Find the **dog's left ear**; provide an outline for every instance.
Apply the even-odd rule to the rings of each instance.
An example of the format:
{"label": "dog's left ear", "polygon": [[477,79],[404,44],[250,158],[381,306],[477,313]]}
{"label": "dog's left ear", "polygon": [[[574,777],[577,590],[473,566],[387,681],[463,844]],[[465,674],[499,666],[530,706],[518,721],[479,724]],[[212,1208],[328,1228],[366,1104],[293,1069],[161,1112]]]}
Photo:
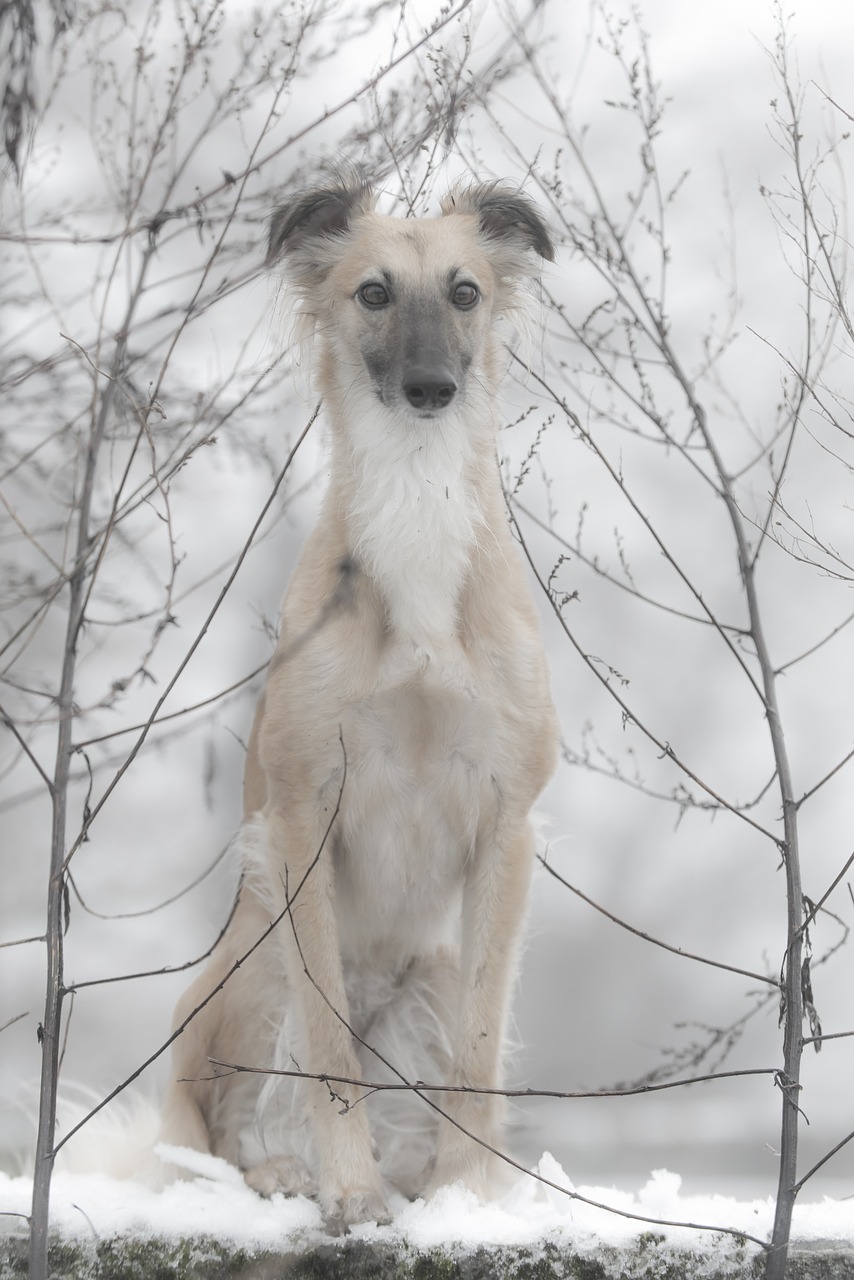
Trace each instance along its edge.
{"label": "dog's left ear", "polygon": [[441,207],[444,215],[473,214],[478,216],[481,233],[488,239],[508,242],[514,246],[534,250],[546,261],[555,261],[555,252],[550,233],[542,217],[533,202],[513,188],[505,184],[495,182],[454,189],[443,199]]}

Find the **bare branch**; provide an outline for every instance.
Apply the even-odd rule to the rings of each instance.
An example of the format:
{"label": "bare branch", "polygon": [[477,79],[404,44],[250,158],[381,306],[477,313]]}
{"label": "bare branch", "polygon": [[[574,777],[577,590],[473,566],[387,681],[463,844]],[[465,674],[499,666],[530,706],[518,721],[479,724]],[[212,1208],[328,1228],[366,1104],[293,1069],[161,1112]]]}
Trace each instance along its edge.
{"label": "bare branch", "polygon": [[596,902],[567,880],[549,863],[546,857],[538,854],[538,859],[545,869],[557,880],[578,897],[614,923],[630,933],[656,946],[687,959],[693,960],[708,966],[731,972],[779,989],[780,984],[777,979],[702,956],[664,942],[624,921]]}
{"label": "bare branch", "polygon": [[236,1073],[253,1074],[315,1080],[321,1083],[346,1084],[367,1092],[462,1093],[509,1098],[550,1098],[558,1100],[582,1100],[640,1096],[644,1094],[726,1079],[760,1075],[776,1076],[778,1068],[754,1068],[725,1072],[710,1073],[678,1080],[638,1085],[634,1087],[581,1091],[564,1091],[533,1088],[505,1089],[491,1089],[474,1086],[456,1086],[445,1084],[428,1084],[422,1081],[375,1082],[335,1075],[326,1072],[314,1073],[293,1069],[249,1066],[210,1058],[209,1062],[214,1066]]}

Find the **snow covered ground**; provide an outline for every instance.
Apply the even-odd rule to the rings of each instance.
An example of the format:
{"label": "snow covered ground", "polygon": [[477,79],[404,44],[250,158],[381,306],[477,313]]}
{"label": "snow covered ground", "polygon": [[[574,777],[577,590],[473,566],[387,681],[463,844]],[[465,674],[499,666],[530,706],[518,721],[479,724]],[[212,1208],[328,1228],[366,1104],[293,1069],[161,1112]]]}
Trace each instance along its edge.
{"label": "snow covered ground", "polygon": [[[555,1248],[583,1256],[630,1256],[653,1245],[660,1254],[702,1257],[704,1275],[744,1274],[744,1264],[770,1238],[774,1213],[773,1196],[755,1196],[748,1190],[756,1181],[745,1181],[737,1195],[695,1192],[696,1179],[658,1168],[638,1177],[603,1178],[601,1185],[575,1185],[557,1159],[547,1151],[530,1164],[531,1176],[510,1171],[507,1191],[502,1200],[485,1205],[459,1186],[446,1188],[428,1203],[391,1196],[393,1223],[382,1228],[370,1223],[352,1229],[351,1238],[387,1248],[402,1244],[422,1253],[448,1246],[456,1253],[491,1248]],[[318,1205],[305,1197],[264,1199],[247,1186],[238,1170],[223,1160],[186,1149],[158,1145],[159,1110],[147,1094],[132,1089],[94,1116],[58,1154],[51,1195],[51,1225],[63,1240],[85,1248],[108,1240],[207,1241],[229,1250],[280,1254],[309,1251],[329,1239]],[[794,1211],[793,1247],[832,1256],[833,1263],[826,1276],[854,1276],[854,1197],[848,1197],[849,1182],[839,1181],[839,1199],[823,1194],[812,1182]],[[31,1131],[29,1141],[0,1157],[0,1270],[4,1255],[3,1236],[25,1237],[31,1204],[35,1102],[25,1091],[16,1110]],[[58,1114],[58,1136],[69,1132],[97,1101],[97,1095],[83,1087],[63,1090]],[[163,1186],[165,1166],[183,1169],[187,1177]]]}
{"label": "snow covered ground", "polygon": [[[573,1187],[557,1161],[546,1152],[533,1171],[546,1181],[522,1176],[500,1203],[484,1205],[458,1186],[447,1188],[429,1203],[394,1200],[395,1222],[385,1228],[366,1223],[351,1233],[361,1240],[388,1243],[403,1240],[420,1251],[448,1244],[473,1248],[484,1246],[530,1246],[548,1241],[589,1255],[602,1247],[627,1248],[651,1230],[673,1249],[707,1250],[721,1260],[742,1248],[734,1236],[697,1232],[697,1226],[726,1228],[760,1240],[768,1238],[774,1212],[771,1198],[744,1203],[721,1196],[688,1197],[682,1193],[680,1175],[658,1169],[634,1192],[602,1187]],[[325,1236],[318,1205],[302,1197],[263,1199],[248,1188],[237,1170],[217,1158],[185,1153],[198,1176],[155,1191],[135,1181],[114,1179],[98,1173],[56,1172],[52,1192],[52,1222],[63,1238],[83,1242],[123,1236],[167,1239],[208,1237],[229,1245],[276,1251],[310,1248]],[[793,1244],[836,1251],[854,1247],[854,1202],[825,1201],[796,1208]],[[30,1207],[31,1182],[27,1177],[0,1174],[0,1209],[5,1215],[0,1230],[19,1233]],[[182,1154],[169,1148],[171,1159]]]}

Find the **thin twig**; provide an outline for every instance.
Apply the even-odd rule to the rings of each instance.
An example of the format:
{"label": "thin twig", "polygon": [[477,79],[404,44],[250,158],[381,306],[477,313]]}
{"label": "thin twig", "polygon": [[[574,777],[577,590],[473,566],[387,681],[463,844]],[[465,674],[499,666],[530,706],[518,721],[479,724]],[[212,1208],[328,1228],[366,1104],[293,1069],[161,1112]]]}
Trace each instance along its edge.
{"label": "thin twig", "polygon": [[66,991],[72,993],[86,988],[181,972],[194,967],[209,957],[224,936],[236,912],[239,902],[239,893],[235,898],[225,921],[213,942],[202,954],[180,964],[164,966],[158,969],[138,972],[76,982],[66,986]]}
{"label": "thin twig", "polygon": [[53,796],[54,784],[31,749],[29,745],[19,731],[15,722],[2,706],[0,706],[0,718],[12,733],[21,748],[34,767],[44,783],[49,795]]}
{"label": "thin twig", "polygon": [[777,979],[690,952],[667,943],[631,925],[595,901],[563,877],[542,855],[538,855],[538,860],[551,875],[573,893],[604,916],[628,932],[663,949],[687,959],[693,960],[708,966],[720,969],[779,988],[780,984]]}
{"label": "thin twig", "polygon": [[778,840],[775,835],[736,806],[728,801],[700,778],[676,753],[670,744],[660,739],[635,713],[598,668],[597,664],[583,648],[570,629],[552,592],[541,574],[512,511],[508,502],[508,511],[519,543],[536,579],[552,607],[559,624],[581,658],[625,714],[627,721],[635,725],[658,749],[663,757],[671,759],[674,764],[724,809],[730,812],[776,844]]}
{"label": "thin twig", "polygon": [[[296,1069],[260,1067],[234,1063],[211,1057],[207,1060],[214,1066],[227,1069],[236,1074],[253,1074],[315,1080],[321,1083],[345,1084],[371,1093],[387,1091],[398,1092],[468,1094],[518,1099],[583,1100],[638,1096],[702,1083],[749,1076],[777,1076],[778,1067],[752,1068],[722,1072],[715,1072],[673,1081],[645,1084],[624,1088],[578,1091],[565,1091],[536,1088],[487,1088],[469,1085],[429,1084],[419,1080],[413,1083],[402,1079],[398,1082],[376,1082],[324,1072],[313,1073]],[[372,1046],[357,1037],[364,1046],[373,1052]],[[222,1078],[218,1075],[210,1079]]]}
{"label": "thin twig", "polygon": [[[266,671],[269,664],[267,660],[227,687],[201,700],[176,711],[157,716],[148,727],[154,727],[184,717],[223,699],[254,680]],[[131,733],[136,733],[146,729],[148,722],[144,721],[86,739],[74,742],[75,751]]]}
{"label": "thin twig", "polygon": [[797,1195],[807,1181],[811,1178],[834,1156],[849,1143],[854,1139],[854,1131],[851,1131],[837,1143],[819,1160],[794,1184],[792,1189],[793,1194]]}
{"label": "thin twig", "polygon": [[13,1016],[0,1026],[0,1034],[23,1019],[29,1016],[28,1011],[25,1011]]}
{"label": "thin twig", "polygon": [[[168,1038],[133,1072],[128,1076],[72,1127],[56,1145],[53,1151],[54,1157],[69,1139],[136,1079],[169,1048],[195,1018],[223,988],[230,979],[282,922],[289,909],[288,905],[275,917],[254,942],[229,968],[222,979],[208,994],[184,1019]],[[347,761],[345,752],[342,781],[336,804],[316,854],[307,868],[290,900],[295,901],[320,858],[339,811],[347,772]]]}
{"label": "thin twig", "polygon": [[283,466],[277,476],[272,489],[249,533],[229,575],[206,618],[188,650],[156,702],[135,744],[98,801],[92,808],[83,823],[77,837],[71,846],[65,860],[66,868],[86,837],[93,822],[138,754],[163,705],[194,655],[243,565],[256,534],[272,505],[298,451],[319,414],[320,407],[318,403],[288,455]]}

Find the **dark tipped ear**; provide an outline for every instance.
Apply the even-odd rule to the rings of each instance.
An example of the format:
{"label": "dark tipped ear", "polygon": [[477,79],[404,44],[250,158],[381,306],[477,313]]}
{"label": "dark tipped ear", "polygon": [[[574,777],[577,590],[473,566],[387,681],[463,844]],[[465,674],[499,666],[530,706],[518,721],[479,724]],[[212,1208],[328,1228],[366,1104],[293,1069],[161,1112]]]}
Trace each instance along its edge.
{"label": "dark tipped ear", "polygon": [[339,235],[347,231],[353,218],[372,209],[376,199],[369,184],[361,179],[349,183],[341,182],[307,192],[290,203],[275,208],[270,218],[266,263],[269,267],[284,253],[291,253],[314,237]]}
{"label": "dark tipped ear", "polygon": [[554,261],[555,251],[549,230],[534,203],[510,186],[499,183],[487,183],[453,190],[441,204],[444,214],[458,213],[475,214],[479,217],[481,231],[486,237],[496,240],[507,240],[534,250],[546,261]]}

